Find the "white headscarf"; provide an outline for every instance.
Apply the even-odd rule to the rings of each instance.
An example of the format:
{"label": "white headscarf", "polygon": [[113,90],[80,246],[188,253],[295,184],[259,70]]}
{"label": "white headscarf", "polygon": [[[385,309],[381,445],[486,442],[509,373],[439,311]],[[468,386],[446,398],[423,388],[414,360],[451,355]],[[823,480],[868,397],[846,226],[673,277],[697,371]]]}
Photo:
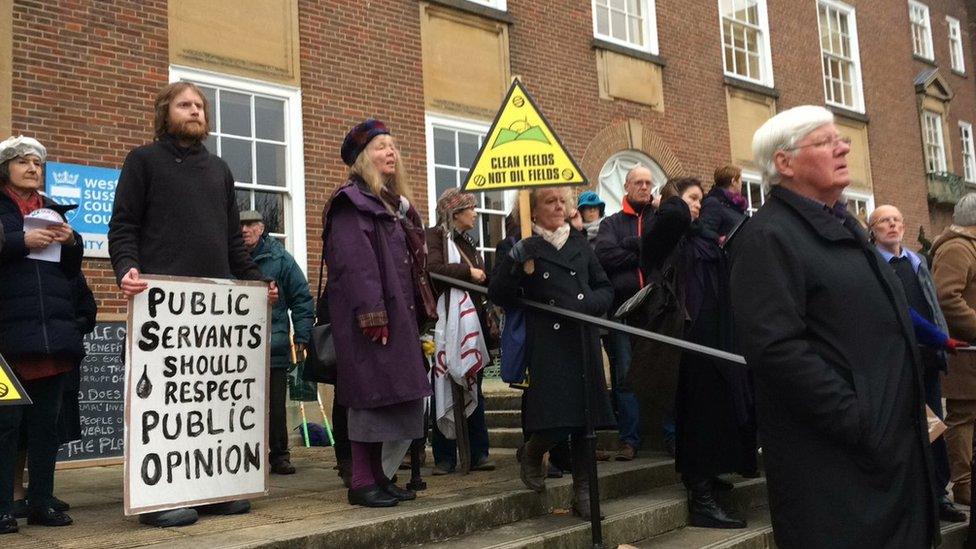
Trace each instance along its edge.
{"label": "white headscarf", "polygon": [[32,154],[38,156],[42,162],[46,159],[47,152],[45,147],[38,141],[32,138],[21,135],[16,137],[12,137],[0,142],[0,163],[6,162],[14,158]]}

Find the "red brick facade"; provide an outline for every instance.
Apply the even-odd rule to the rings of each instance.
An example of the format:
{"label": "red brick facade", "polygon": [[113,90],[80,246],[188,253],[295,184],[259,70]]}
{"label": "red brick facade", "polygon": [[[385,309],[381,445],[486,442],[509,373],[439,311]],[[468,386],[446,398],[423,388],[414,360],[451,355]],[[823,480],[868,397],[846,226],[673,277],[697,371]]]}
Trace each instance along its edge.
{"label": "red brick facade", "polygon": [[[729,162],[730,141],[717,0],[656,0],[657,28],[663,67],[664,112],[627,101],[601,99],[593,40],[593,12],[587,0],[508,0],[510,71],[523,80],[587,175],[594,181],[608,156],[628,147],[628,119],[641,122],[643,148],[669,172],[696,175],[708,181],[714,167]],[[167,3],[163,1],[63,1],[14,3],[12,121],[14,132],[35,136],[48,146],[52,160],[102,166],[120,166],[128,150],[151,139],[151,106],[154,93],[167,82],[169,68]],[[399,141],[413,185],[415,204],[426,213],[427,161],[420,11],[416,0],[391,0],[381,3],[298,0],[309,278],[314,282],[318,272],[322,207],[332,189],[344,180],[346,171],[337,152],[349,125],[371,115],[387,121]],[[919,226],[938,231],[947,223],[947,207],[929,207],[914,77],[933,64],[913,59],[907,2],[902,0],[848,0],[856,12],[875,204],[892,203],[903,209],[908,225],[908,243],[912,245]],[[767,0],[777,109],[824,101],[815,0]],[[936,64],[955,94],[950,106],[948,143],[957,173],[962,172],[957,120],[976,122],[976,73],[971,19],[964,0],[928,0]],[[106,260],[87,260],[85,268],[104,314],[125,311]],[[949,71],[949,48],[944,16],[950,15],[962,22],[966,69],[962,76]],[[463,0],[445,0],[439,3],[468,6]]]}

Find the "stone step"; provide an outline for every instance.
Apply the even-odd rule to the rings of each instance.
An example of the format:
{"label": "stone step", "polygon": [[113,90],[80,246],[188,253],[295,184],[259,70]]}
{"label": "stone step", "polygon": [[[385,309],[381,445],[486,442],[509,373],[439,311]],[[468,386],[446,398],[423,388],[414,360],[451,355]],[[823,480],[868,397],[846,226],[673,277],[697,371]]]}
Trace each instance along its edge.
{"label": "stone step", "polygon": [[[611,547],[644,539],[680,529],[687,524],[688,515],[684,488],[677,484],[609,501],[601,506],[605,517],[602,528],[605,547]],[[589,546],[591,538],[590,525],[565,510],[559,512],[526,520],[425,546],[443,549],[491,548],[498,549],[531,548],[536,549],[557,549]],[[734,491],[720,496],[724,504],[742,516],[765,504],[766,491],[764,479],[739,480]]]}
{"label": "stone step", "polygon": [[497,428],[521,428],[521,416],[519,410],[492,410],[485,413],[488,429]]}
{"label": "stone step", "polygon": [[[688,526],[674,531],[647,539],[632,544],[639,549],[663,548],[676,549],[768,549],[776,547],[773,537],[768,508],[763,507],[754,509],[745,516],[750,525],[744,530],[721,530]],[[963,548],[966,532],[966,523],[950,523],[942,522],[941,526],[943,541],[939,548],[948,549]]]}
{"label": "stone step", "polygon": [[520,411],[521,407],[521,402],[522,392],[515,390],[506,390],[508,391],[488,392],[483,393],[485,401],[485,407],[486,411],[497,411],[501,410],[516,411]]}
{"label": "stone step", "polygon": [[[517,448],[523,444],[523,434],[520,427],[512,428],[489,428],[489,444],[490,448]],[[597,448],[609,451],[616,451],[619,447],[619,439],[617,431],[597,431]]]}
{"label": "stone step", "polygon": [[[456,490],[431,496],[422,492],[417,500],[386,509],[366,509],[354,507],[326,515],[236,530],[230,540],[227,532],[200,535],[184,540],[171,540],[157,546],[169,549],[198,549],[202,547],[226,547],[231,540],[234,547],[325,547],[370,548],[428,544],[435,541],[467,535],[480,529],[493,528],[551,513],[556,509],[569,507],[571,499],[571,478],[549,479],[545,494],[537,494],[526,489],[517,478],[517,470],[511,462],[500,464],[511,472],[512,479],[490,485],[471,484],[467,479],[478,479],[474,476],[438,477],[452,479],[460,487]],[[673,461],[661,453],[652,458],[643,458],[625,463],[619,462],[603,463],[599,465],[601,499],[619,498],[632,493],[635,486],[646,488],[666,486],[677,482]]]}

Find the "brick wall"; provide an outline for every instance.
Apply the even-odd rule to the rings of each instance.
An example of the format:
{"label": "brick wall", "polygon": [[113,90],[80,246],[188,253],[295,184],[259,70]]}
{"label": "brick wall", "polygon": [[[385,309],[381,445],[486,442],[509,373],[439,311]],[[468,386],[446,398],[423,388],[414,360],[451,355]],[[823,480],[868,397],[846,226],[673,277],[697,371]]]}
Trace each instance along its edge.
{"label": "brick wall", "polygon": [[[139,1],[83,2],[65,1],[15,2],[13,13],[13,76],[12,119],[13,133],[34,136],[48,148],[49,160],[119,168],[128,150],[151,140],[152,102],[155,94],[168,80],[167,4],[165,0]],[[98,300],[100,313],[123,313],[126,307],[116,286],[108,260],[85,260],[84,269]]]}

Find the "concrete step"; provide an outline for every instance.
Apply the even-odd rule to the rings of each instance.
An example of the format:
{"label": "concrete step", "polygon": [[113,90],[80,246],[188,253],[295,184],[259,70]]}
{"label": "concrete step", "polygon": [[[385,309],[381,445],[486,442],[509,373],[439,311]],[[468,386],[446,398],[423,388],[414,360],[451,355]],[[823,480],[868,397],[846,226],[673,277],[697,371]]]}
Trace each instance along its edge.
{"label": "concrete step", "polygon": [[484,392],[485,406],[486,411],[497,411],[501,410],[516,411],[520,411],[521,407],[521,402],[522,392],[517,390],[505,390],[507,391],[488,392]]}
{"label": "concrete step", "polygon": [[492,410],[486,412],[486,421],[489,429],[496,428],[521,428],[521,416],[519,410]]}
{"label": "concrete step", "polygon": [[[523,444],[523,433],[520,427],[507,428],[489,428],[489,446],[492,448],[517,448]],[[597,448],[610,451],[616,451],[619,447],[619,442],[618,431],[597,431]]]}
{"label": "concrete step", "polygon": [[[568,508],[571,500],[571,479],[548,479],[546,493],[540,494],[525,489],[519,480],[512,460],[501,465],[513,474],[512,479],[489,485],[471,484],[469,480],[479,478],[474,476],[437,477],[451,479],[460,486],[457,490],[428,495],[422,491],[417,500],[386,509],[366,509],[354,507],[331,514],[237,530],[230,540],[226,531],[218,534],[196,536],[191,540],[172,540],[157,546],[169,549],[198,549],[202,547],[226,547],[231,540],[234,547],[305,547],[388,548],[412,545],[425,545],[434,541],[467,535],[479,529],[492,528],[552,513],[555,508]],[[618,498],[633,492],[635,485],[646,488],[665,486],[676,482],[673,460],[658,454],[655,458],[644,458],[626,463],[604,463],[599,465],[601,499]]]}
{"label": "concrete step", "polygon": [[[608,501],[601,508],[606,518],[602,523],[604,543],[608,548],[680,529],[687,524],[688,515],[684,488],[676,484],[639,494]],[[536,549],[558,549],[590,546],[590,525],[564,509],[552,514],[530,519],[425,546],[443,549],[466,549],[475,547],[497,549],[531,548]],[[741,515],[765,504],[765,479],[750,479],[737,482],[735,491],[721,496],[723,503]]]}
{"label": "concrete step", "polygon": [[[638,549],[664,548],[675,549],[771,549],[776,547],[773,536],[768,507],[755,508],[745,516],[749,524],[747,528],[742,530],[720,530],[687,526],[678,530],[650,538],[633,544]],[[941,525],[943,541],[939,548],[946,549],[963,548],[966,531],[966,523],[943,523]]]}

